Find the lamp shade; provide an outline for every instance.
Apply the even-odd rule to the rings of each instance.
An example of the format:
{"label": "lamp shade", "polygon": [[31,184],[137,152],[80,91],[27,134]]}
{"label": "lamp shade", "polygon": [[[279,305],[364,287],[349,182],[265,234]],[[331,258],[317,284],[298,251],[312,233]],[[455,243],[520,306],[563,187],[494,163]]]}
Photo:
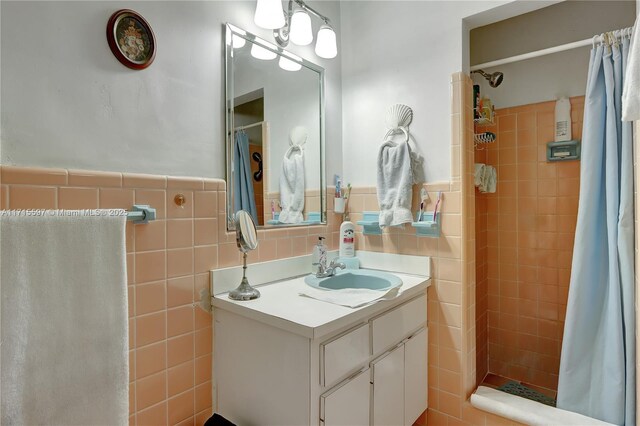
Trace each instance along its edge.
{"label": "lamp shade", "polygon": [[277,29],[282,28],[285,24],[284,12],[282,6],[281,0],[257,0],[256,11],[255,9],[254,20],[255,24],[260,27],[266,29]]}
{"label": "lamp shade", "polygon": [[238,49],[244,47],[246,43],[245,39],[239,36],[235,35],[233,35],[232,38],[232,46],[234,49]]}
{"label": "lamp shade", "polygon": [[291,24],[289,37],[291,42],[297,45],[301,45],[301,46],[310,44],[313,40],[313,36],[310,16],[304,10],[297,10],[293,15],[291,19]]}
{"label": "lamp shade", "polygon": [[257,44],[253,44],[251,50],[251,54],[254,58],[262,60],[271,60],[276,58],[277,54]]}
{"label": "lamp shade", "polygon": [[302,65],[298,63],[286,58],[282,55],[279,60],[279,65],[283,70],[290,71],[297,71],[301,69]]}
{"label": "lamp shade", "polygon": [[317,39],[315,47],[315,53],[320,57],[329,59],[337,57],[337,48],[336,35],[334,31],[331,27],[327,25],[323,25],[318,32]]}

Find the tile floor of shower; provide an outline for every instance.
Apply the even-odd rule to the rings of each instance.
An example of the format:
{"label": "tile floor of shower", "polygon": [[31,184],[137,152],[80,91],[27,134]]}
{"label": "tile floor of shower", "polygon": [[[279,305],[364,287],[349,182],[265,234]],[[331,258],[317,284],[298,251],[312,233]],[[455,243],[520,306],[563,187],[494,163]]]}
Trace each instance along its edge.
{"label": "tile floor of shower", "polygon": [[[519,384],[541,395],[552,399],[555,401],[557,397],[557,391],[555,390],[542,387],[527,383],[490,373],[488,373],[479,385],[493,388],[498,390],[505,391],[502,387],[510,383],[514,382]],[[525,397],[525,396],[517,394],[516,395]]]}

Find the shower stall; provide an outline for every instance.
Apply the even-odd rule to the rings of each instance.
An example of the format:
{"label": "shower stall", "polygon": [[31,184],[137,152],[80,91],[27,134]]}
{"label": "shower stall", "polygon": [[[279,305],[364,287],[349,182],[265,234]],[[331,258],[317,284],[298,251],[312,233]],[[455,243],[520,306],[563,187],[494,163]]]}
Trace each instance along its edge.
{"label": "shower stall", "polygon": [[[588,226],[610,230],[590,233],[584,229],[591,211],[600,210],[598,203],[592,201],[587,212],[584,196],[589,189],[581,186],[581,163],[599,177],[602,163],[601,181],[615,181],[616,172],[609,170],[610,152],[594,161],[593,136],[599,101],[604,90],[609,66],[601,56],[626,56],[630,27],[594,37],[495,60],[473,61],[472,76],[485,96],[492,97],[495,110],[489,120],[479,114],[474,127],[475,136],[493,136],[475,145],[474,158],[476,165],[495,167],[497,182],[494,192],[480,185],[475,195],[476,290],[475,294],[476,384],[482,388],[496,390],[540,403],[540,412],[551,413],[549,418],[558,423],[566,411],[554,411],[553,406],[590,416],[567,420],[566,424],[598,424],[596,418],[619,424],[635,424],[635,378],[630,365],[635,366],[635,339],[624,336],[626,327],[633,330],[635,318],[614,319],[626,315],[635,297],[624,290],[629,280],[621,286],[622,311],[611,310],[599,288],[610,286],[610,281],[595,278],[597,271],[586,277],[579,273],[596,265],[615,265],[621,249],[604,261],[593,254],[602,249],[605,253],[612,227],[633,239],[633,232],[621,231],[620,224],[590,222]],[[577,159],[554,161],[552,151],[556,137],[556,99],[567,92],[571,108],[569,128],[573,140],[590,145],[588,158],[580,158],[580,149],[569,152]],[[584,306],[592,307],[594,329],[600,327],[609,335],[620,325],[621,347],[601,344],[601,333],[595,331],[576,336],[584,321]],[[529,422],[540,413],[525,404],[529,408],[512,417],[503,412],[487,410],[516,420]],[[601,197],[597,183],[593,188],[604,211],[613,187],[608,183]],[[564,83],[572,79],[581,85],[581,93],[567,89],[549,79],[555,78]],[[591,374],[584,374],[584,362],[575,359],[580,356],[572,346],[580,348],[585,359],[593,359]],[[624,166],[617,166],[619,181],[623,187],[633,180]],[[615,156],[631,158],[628,134]],[[578,76],[566,67],[580,57],[584,69]],[[617,116],[606,122],[620,133],[627,132]],[[598,48],[603,68],[588,66],[590,51],[592,64]],[[616,93],[624,75],[623,70],[610,73],[616,81]],[[621,17],[614,28],[633,24],[634,13],[625,21]],[[588,242],[576,236],[577,225],[581,232],[595,235]],[[614,352],[615,362],[596,363]],[[538,80],[526,90],[522,87],[544,74],[546,82]],[[574,370],[583,369],[580,375],[590,377],[586,380],[575,379]],[[623,242],[625,253],[633,257],[633,247]],[[605,385],[612,375],[622,383]],[[557,10],[567,12],[573,5],[559,5]],[[485,30],[484,41],[498,39]],[[576,280],[597,282],[588,288]],[[617,411],[604,409],[597,405],[616,406]],[[595,382],[603,384],[595,393],[592,389]],[[584,294],[598,295],[594,302]],[[619,108],[607,103],[606,111]],[[571,345],[562,346],[565,339],[571,339]],[[575,402],[587,395],[586,402]],[[595,89],[602,82],[602,91]],[[495,32],[505,31],[506,25]]]}

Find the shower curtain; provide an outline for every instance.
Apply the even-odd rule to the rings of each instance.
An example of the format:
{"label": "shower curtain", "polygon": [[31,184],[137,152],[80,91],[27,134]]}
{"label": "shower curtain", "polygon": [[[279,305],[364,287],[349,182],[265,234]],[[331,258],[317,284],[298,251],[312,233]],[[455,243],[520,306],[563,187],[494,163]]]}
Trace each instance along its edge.
{"label": "shower curtain", "polygon": [[233,169],[233,177],[234,191],[233,195],[234,205],[234,211],[245,210],[252,216],[256,224],[258,223],[257,212],[254,193],[250,161],[248,134],[241,130],[235,133],[235,151]]}
{"label": "shower curtain", "polygon": [[560,365],[557,407],[616,424],[635,425],[635,355],[634,270],[633,154],[631,123],[621,121],[621,96],[629,44],[629,39],[623,39],[620,46],[620,41],[597,46],[591,52],[585,100],[579,206],[568,301]]}

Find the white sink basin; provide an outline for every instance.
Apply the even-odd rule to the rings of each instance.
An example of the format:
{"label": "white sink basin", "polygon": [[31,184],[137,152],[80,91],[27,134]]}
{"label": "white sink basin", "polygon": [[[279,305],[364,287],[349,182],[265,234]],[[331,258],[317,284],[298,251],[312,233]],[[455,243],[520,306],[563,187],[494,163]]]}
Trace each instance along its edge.
{"label": "white sink basin", "polygon": [[334,290],[350,288],[360,289],[383,290],[387,290],[398,287],[402,285],[402,280],[398,277],[390,273],[380,271],[363,269],[355,269],[351,270],[340,270],[334,276],[323,278],[318,278],[313,275],[305,276],[305,283],[312,287],[328,290]]}

